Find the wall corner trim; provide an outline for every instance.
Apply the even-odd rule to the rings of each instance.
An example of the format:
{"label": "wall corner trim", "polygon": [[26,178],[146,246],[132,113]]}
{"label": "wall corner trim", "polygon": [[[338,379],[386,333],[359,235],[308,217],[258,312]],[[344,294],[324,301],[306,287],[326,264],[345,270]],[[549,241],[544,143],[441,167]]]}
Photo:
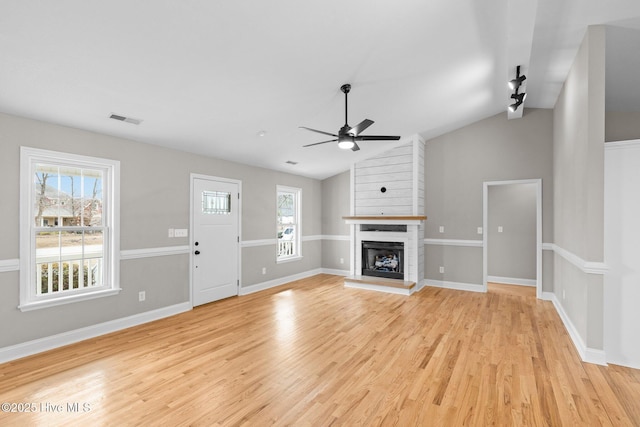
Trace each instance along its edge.
{"label": "wall corner trim", "polygon": [[603,275],[607,273],[609,269],[607,265],[603,262],[597,262],[587,261],[581,258],[577,255],[553,243],[547,245],[552,249],[554,253],[560,256],[578,268],[583,272],[589,274]]}
{"label": "wall corner trim", "polygon": [[190,302],[184,302],[173,305],[94,325],[14,345],[2,348],[0,348],[0,363],[3,363],[81,341],[142,324],[168,317],[188,311],[192,309]]}
{"label": "wall corner trim", "polygon": [[0,260],[0,273],[5,272],[15,271],[19,271],[20,267],[20,264],[19,259],[8,259],[6,260]]}

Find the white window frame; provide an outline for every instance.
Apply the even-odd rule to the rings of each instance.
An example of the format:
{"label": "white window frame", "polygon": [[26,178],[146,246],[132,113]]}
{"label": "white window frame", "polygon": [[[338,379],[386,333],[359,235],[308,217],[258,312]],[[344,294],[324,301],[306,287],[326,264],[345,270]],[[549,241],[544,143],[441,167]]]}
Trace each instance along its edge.
{"label": "white window frame", "polygon": [[276,252],[276,263],[282,263],[300,260],[303,258],[302,253],[302,221],[301,210],[302,204],[301,200],[302,196],[302,189],[288,186],[276,185],[276,236],[280,225],[281,225],[277,206],[279,193],[283,192],[292,193],[295,195],[295,225],[296,229],[294,244],[295,251],[292,255],[280,256],[279,253],[280,239],[277,239]]}
{"label": "white window frame", "polygon": [[[120,162],[116,160],[99,158],[40,149],[21,146],[20,168],[20,304],[18,308],[22,311],[27,311],[60,305],[85,300],[114,295],[120,292],[119,279],[119,194]],[[104,238],[103,285],[84,289],[72,292],[46,295],[36,295],[36,258],[34,214],[34,175],[38,163],[84,168],[101,169],[103,173],[103,206]]]}

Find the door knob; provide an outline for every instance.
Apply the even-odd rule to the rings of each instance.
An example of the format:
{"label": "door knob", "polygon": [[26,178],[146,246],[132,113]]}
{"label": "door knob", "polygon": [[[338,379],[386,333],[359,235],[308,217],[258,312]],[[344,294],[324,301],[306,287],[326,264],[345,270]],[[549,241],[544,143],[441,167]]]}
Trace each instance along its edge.
{"label": "door knob", "polygon": [[199,255],[200,253],[201,252],[197,250],[193,253],[195,253],[195,255]]}

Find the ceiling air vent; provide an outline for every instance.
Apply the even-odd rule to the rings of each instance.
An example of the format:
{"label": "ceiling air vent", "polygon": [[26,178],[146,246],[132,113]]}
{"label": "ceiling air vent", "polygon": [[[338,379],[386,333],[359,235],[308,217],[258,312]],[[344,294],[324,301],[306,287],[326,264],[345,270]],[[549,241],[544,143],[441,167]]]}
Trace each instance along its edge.
{"label": "ceiling air vent", "polygon": [[129,117],[127,117],[115,114],[112,113],[109,117],[109,118],[137,125],[139,125],[142,121],[143,120]]}

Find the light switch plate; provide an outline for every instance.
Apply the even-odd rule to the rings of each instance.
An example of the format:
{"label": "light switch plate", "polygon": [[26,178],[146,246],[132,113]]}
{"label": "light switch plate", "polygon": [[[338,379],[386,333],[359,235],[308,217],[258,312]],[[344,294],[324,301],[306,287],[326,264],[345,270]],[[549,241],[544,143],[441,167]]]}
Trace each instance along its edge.
{"label": "light switch plate", "polygon": [[188,229],[175,229],[175,237],[188,237]]}

